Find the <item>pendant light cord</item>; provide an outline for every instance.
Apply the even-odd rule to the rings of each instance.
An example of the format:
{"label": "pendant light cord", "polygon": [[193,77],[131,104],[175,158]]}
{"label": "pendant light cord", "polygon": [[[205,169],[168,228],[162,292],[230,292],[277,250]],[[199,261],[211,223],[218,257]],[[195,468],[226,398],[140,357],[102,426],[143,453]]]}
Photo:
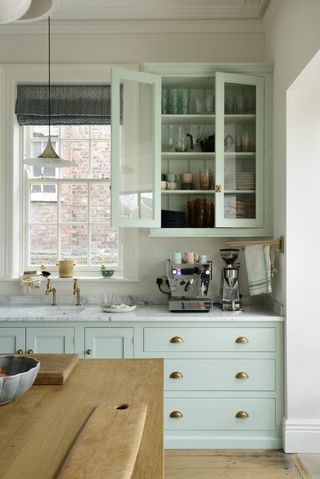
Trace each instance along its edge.
{"label": "pendant light cord", "polygon": [[48,18],[48,121],[49,139],[51,136],[51,108],[51,41],[50,16]]}

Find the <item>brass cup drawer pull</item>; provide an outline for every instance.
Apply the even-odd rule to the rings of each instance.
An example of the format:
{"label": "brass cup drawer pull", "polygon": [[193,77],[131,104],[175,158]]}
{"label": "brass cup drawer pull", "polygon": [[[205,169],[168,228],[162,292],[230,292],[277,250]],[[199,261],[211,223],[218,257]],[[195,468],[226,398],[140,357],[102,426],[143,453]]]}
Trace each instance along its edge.
{"label": "brass cup drawer pull", "polygon": [[236,418],[241,419],[245,419],[249,418],[249,414],[245,411],[238,411],[235,415]]}
{"label": "brass cup drawer pull", "polygon": [[247,380],[249,377],[248,373],[244,372],[238,372],[235,376],[236,379],[245,380]]}
{"label": "brass cup drawer pull", "polygon": [[179,411],[173,411],[170,413],[170,417],[172,418],[179,419],[183,417],[183,413]]}
{"label": "brass cup drawer pull", "polygon": [[22,353],[23,355],[23,350],[21,349],[20,348],[17,352],[17,354],[21,355]]}
{"label": "brass cup drawer pull", "polygon": [[181,379],[183,378],[183,374],[182,373],[178,371],[175,371],[171,373],[169,377],[173,379]]}
{"label": "brass cup drawer pull", "polygon": [[31,349],[30,349],[26,352],[29,354],[33,354],[33,350]]}
{"label": "brass cup drawer pull", "polygon": [[241,336],[237,338],[236,337],[235,343],[240,344],[245,344],[249,343],[249,341],[247,337]]}
{"label": "brass cup drawer pull", "polygon": [[87,355],[92,355],[93,353],[94,352],[90,349],[89,348],[86,352]]}
{"label": "brass cup drawer pull", "polygon": [[183,343],[183,339],[182,338],[178,336],[175,336],[170,339],[170,343],[180,344]]}

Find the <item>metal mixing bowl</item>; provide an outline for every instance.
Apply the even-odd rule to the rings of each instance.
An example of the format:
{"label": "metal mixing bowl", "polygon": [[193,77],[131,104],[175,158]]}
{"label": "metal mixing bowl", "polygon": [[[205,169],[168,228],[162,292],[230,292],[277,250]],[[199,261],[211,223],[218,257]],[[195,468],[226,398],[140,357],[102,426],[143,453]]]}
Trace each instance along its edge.
{"label": "metal mixing bowl", "polygon": [[34,358],[22,356],[18,356],[0,355],[0,405],[2,405],[10,402],[28,390],[34,382],[40,368],[40,362]]}

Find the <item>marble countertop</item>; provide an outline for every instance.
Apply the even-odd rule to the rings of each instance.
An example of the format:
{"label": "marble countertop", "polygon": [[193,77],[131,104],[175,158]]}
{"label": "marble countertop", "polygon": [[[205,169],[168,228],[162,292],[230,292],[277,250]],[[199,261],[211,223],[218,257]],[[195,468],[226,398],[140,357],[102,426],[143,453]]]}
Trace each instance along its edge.
{"label": "marble countertop", "polygon": [[108,322],[128,322],[132,321],[136,322],[177,321],[200,321],[204,322],[221,321],[284,321],[284,317],[272,311],[265,306],[251,305],[245,305],[243,310],[234,312],[230,311],[222,311],[216,304],[210,312],[168,312],[168,305],[158,305],[138,306],[134,311],[125,313],[126,312],[109,313],[103,312],[100,305],[74,306],[70,305],[60,306],[26,305],[12,306],[0,305],[0,321],[72,321],[81,322],[85,321]]}

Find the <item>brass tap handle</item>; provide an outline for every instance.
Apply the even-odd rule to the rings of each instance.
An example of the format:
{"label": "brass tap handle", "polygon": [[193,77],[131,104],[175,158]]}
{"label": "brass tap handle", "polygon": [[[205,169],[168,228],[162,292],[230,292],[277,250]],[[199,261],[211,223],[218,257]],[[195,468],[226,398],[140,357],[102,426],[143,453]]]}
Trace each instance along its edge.
{"label": "brass tap handle", "polygon": [[248,373],[244,372],[238,372],[235,376],[236,379],[245,380],[249,378],[249,377]]}
{"label": "brass tap handle", "polygon": [[178,336],[175,336],[170,339],[170,343],[176,343],[174,344],[183,343],[183,339],[182,338]]}
{"label": "brass tap handle", "polygon": [[173,379],[181,379],[183,378],[183,374],[182,373],[178,371],[175,371],[171,373],[169,377]]}
{"label": "brass tap handle", "polygon": [[17,352],[17,354],[21,355],[22,353],[23,355],[23,350],[21,349],[20,348]]}
{"label": "brass tap handle", "polygon": [[235,415],[236,418],[241,419],[245,419],[249,418],[249,414],[245,411],[238,411]]}
{"label": "brass tap handle", "polygon": [[237,338],[236,337],[235,343],[242,344],[247,344],[249,342],[248,338],[244,337],[245,336],[241,336]]}
{"label": "brass tap handle", "polygon": [[75,278],[73,284],[73,294],[75,295],[77,292],[78,285],[77,282],[78,282],[77,278]]}
{"label": "brass tap handle", "polygon": [[183,417],[183,413],[179,411],[173,411],[170,413],[170,417],[175,419],[179,419]]}
{"label": "brass tap handle", "polygon": [[31,349],[30,349],[26,352],[29,354],[33,354],[33,350]]}

